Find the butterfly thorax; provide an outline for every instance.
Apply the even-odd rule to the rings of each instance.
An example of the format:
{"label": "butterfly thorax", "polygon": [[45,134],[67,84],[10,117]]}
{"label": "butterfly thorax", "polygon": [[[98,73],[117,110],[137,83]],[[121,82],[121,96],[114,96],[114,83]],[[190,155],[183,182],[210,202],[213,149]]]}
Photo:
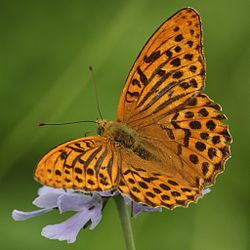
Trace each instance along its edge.
{"label": "butterfly thorax", "polygon": [[136,154],[143,159],[148,160],[153,159],[154,155],[149,151],[145,144],[139,137],[139,136],[136,131],[129,127],[125,124],[120,122],[116,122],[104,120],[98,120],[98,126],[97,133],[102,136],[106,137],[116,144],[117,145],[121,147],[123,147],[133,151]]}

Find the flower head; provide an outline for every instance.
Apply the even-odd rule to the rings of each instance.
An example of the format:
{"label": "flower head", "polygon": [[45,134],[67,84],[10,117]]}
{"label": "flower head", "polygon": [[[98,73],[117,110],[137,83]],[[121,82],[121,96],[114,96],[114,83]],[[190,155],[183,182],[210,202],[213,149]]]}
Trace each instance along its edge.
{"label": "flower head", "polygon": [[[112,196],[120,195],[120,193],[116,191],[110,191],[87,193],[80,192],[71,190],[57,189],[50,187],[44,186],[38,190],[38,196],[32,203],[40,209],[29,212],[25,212],[18,210],[13,210],[12,214],[12,218],[17,221],[24,220],[43,214],[56,209],[61,213],[68,211],[75,211],[76,213],[71,217],[65,221],[58,224],[48,225],[43,228],[41,234],[45,237],[50,239],[65,240],[69,243],[74,243],[81,228],[83,228],[88,225],[90,229],[94,229],[98,225],[101,220],[104,201],[108,198]],[[133,216],[137,217],[142,211],[161,211],[161,208],[151,208],[147,206],[133,202],[128,198],[124,196],[124,200],[127,205],[131,206]]]}
{"label": "flower head", "polygon": [[[75,211],[76,213],[65,221],[58,224],[48,225],[43,228],[41,234],[45,237],[50,239],[65,240],[69,243],[74,243],[80,230],[88,225],[90,229],[94,229],[98,225],[101,220],[104,203],[109,197],[120,195],[118,191],[114,190],[108,191],[87,193],[71,190],[58,189],[46,186],[44,186],[39,189],[37,198],[32,203],[40,209],[29,212],[25,212],[18,210],[13,210],[12,214],[12,218],[17,221],[24,220],[43,214],[55,209],[62,213],[69,211]],[[155,208],[142,204],[134,202],[126,196],[123,196],[125,203],[131,207],[132,216],[136,217],[143,212],[161,212],[163,208]],[[211,190],[207,189],[202,191],[202,196],[209,192]]]}
{"label": "flower head", "polygon": [[74,211],[77,213],[65,221],[61,223],[53,225],[49,225],[43,228],[42,235],[50,239],[67,240],[68,243],[73,243],[76,239],[78,232],[90,221],[90,229],[94,229],[100,221],[102,217],[103,200],[100,194],[96,193],[89,195],[79,192],[75,192],[71,190],[56,189],[49,187],[45,186],[40,188],[38,193],[39,195],[33,202],[33,204],[42,209],[30,212],[24,212],[17,210],[12,211],[12,216],[14,220],[25,220],[35,216],[43,214],[48,212],[56,208],[62,213],[68,211]]}

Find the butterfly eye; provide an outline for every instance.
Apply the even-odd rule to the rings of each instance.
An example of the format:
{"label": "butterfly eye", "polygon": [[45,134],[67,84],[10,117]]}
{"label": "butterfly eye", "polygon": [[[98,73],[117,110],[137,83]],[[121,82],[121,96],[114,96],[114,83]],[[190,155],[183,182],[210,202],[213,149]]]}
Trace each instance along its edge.
{"label": "butterfly eye", "polygon": [[98,126],[97,131],[98,136],[99,135],[103,135],[104,131],[104,128],[102,126]]}

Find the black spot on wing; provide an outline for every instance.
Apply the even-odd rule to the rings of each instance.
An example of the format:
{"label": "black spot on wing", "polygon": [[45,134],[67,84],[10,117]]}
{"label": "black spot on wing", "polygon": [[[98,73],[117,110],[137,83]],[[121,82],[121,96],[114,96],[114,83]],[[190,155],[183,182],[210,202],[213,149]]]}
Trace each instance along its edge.
{"label": "black spot on wing", "polygon": [[151,63],[158,59],[161,55],[160,51],[154,51],[151,55],[147,57],[147,55],[144,59],[144,61],[147,63]]}
{"label": "black spot on wing", "polygon": [[142,71],[140,67],[137,68],[137,73],[139,74],[140,78],[140,80],[145,87],[148,83],[148,80],[144,73]]}

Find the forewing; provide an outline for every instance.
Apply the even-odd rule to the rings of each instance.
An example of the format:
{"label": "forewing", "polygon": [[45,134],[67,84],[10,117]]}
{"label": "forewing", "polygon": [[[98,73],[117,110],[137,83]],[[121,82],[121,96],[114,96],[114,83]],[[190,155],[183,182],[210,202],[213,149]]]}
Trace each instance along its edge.
{"label": "forewing", "polygon": [[117,115],[117,120],[129,124],[134,127],[138,127],[141,122],[146,123],[156,119],[161,115],[176,109],[200,91],[204,87],[205,67],[204,59],[202,53],[202,43],[201,24],[199,16],[193,9],[185,8],[178,12],[161,25],[157,31],[153,34],[140,53],[134,64],[125,84],[119,104]]}
{"label": "forewing", "polygon": [[35,170],[34,177],[36,180],[42,184],[57,188],[74,189],[90,191],[101,191],[113,189],[118,179],[118,155],[114,146],[107,138],[99,136],[82,138],[70,141],[56,147],[48,152],[39,162]]}

